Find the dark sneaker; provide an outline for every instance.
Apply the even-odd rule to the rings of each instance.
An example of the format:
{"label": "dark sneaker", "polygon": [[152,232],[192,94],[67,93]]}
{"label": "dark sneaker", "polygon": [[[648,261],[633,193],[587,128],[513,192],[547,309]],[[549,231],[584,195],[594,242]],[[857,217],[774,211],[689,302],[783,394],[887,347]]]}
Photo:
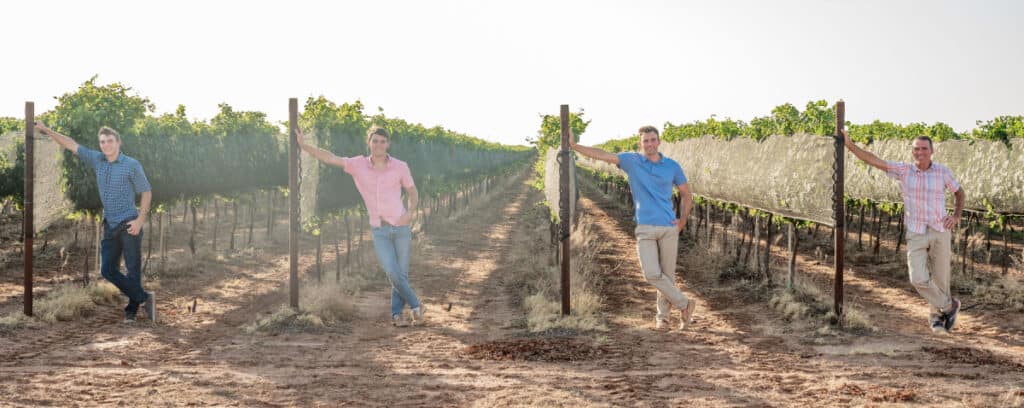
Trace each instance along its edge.
{"label": "dark sneaker", "polygon": [[134,313],[130,313],[126,312],[125,315],[123,323],[128,324],[134,324],[136,321],[136,314]]}
{"label": "dark sneaker", "polygon": [[931,317],[931,328],[933,332],[945,332],[945,322],[944,315],[936,315]]}
{"label": "dark sneaker", "polygon": [[947,332],[951,331],[955,324],[956,318],[961,306],[961,302],[954,298],[952,301],[952,307],[951,311],[944,313],[945,322],[944,324],[944,328]]}
{"label": "dark sneaker", "polygon": [[147,291],[147,300],[143,305],[145,311],[147,315],[153,323],[157,323],[157,313],[155,303],[155,293],[151,291]]}

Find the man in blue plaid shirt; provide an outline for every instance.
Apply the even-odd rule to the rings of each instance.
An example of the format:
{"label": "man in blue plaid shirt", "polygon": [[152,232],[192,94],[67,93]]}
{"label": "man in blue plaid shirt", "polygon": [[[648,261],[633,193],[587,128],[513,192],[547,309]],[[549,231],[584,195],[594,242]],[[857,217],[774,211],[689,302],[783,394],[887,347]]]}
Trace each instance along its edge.
{"label": "man in blue plaid shirt", "polygon": [[[120,152],[121,142],[118,132],[108,127],[102,127],[98,134],[101,151],[95,151],[79,144],[69,137],[60,134],[37,122],[35,128],[78,156],[84,163],[95,170],[100,198],[103,206],[103,218],[104,232],[101,244],[101,274],[130,299],[125,309],[125,323],[134,323],[140,305],[145,305],[145,310],[152,322],[157,321],[154,293],[145,291],[141,281],[141,255],[142,229],[148,213],[152,196],[151,187],[140,163]],[[128,275],[122,274],[119,266],[123,254]],[[138,210],[135,206],[135,194],[141,194],[141,204]]]}

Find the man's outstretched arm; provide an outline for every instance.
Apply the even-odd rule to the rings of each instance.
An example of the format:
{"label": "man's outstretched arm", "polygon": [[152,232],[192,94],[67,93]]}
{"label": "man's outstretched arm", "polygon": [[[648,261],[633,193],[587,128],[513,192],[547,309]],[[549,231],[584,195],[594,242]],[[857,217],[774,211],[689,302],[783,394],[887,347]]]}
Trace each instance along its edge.
{"label": "man's outstretched arm", "polygon": [[69,137],[63,135],[56,132],[39,122],[35,122],[34,125],[35,129],[48,136],[57,143],[77,155],[79,144]]}
{"label": "man's outstretched arm", "polygon": [[842,130],[841,133],[844,138],[845,145],[857,158],[874,167],[878,168],[883,171],[889,171],[889,166],[887,162],[881,159],[872,153],[859,147],[850,139],[846,130]]}
{"label": "man's outstretched arm", "polygon": [[575,144],[574,137],[570,130],[569,144],[571,149],[585,156],[590,158],[607,162],[611,164],[618,165],[619,163],[619,159],[617,155],[595,147],[591,147]]}
{"label": "man's outstretched arm", "polygon": [[305,138],[301,130],[301,129],[296,128],[297,136],[297,141],[299,146],[308,153],[318,160],[326,164],[336,166],[344,169],[344,162],[341,158],[330,152],[308,144],[305,142]]}

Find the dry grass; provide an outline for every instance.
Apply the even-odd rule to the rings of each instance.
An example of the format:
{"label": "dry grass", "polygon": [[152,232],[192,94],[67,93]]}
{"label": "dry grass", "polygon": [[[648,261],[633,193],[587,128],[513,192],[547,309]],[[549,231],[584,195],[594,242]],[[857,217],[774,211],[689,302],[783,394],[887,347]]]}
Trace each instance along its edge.
{"label": "dry grass", "polygon": [[19,329],[28,325],[32,322],[32,318],[25,316],[20,310],[14,312],[9,315],[0,318],[0,333],[10,332]]}
{"label": "dry grass", "polygon": [[[121,294],[119,289],[118,289],[112,284],[106,281],[99,281],[101,282],[91,284],[86,288],[89,290],[89,294],[94,303],[100,305],[107,305],[116,304],[120,298]],[[160,286],[148,282],[147,287],[151,289],[158,289]]]}
{"label": "dry grass", "polygon": [[294,332],[316,332],[324,330],[326,326],[320,317],[306,312],[300,312],[293,309],[287,305],[281,305],[274,313],[249,325],[243,327],[244,332],[251,334],[258,332],[271,333]]}
{"label": "dry grass", "polygon": [[[535,244],[517,248],[513,258],[529,260],[521,270],[526,272],[518,279],[524,292],[520,294],[527,317],[527,329],[533,332],[541,332],[556,329],[566,329],[580,331],[607,330],[601,311],[603,302],[599,294],[602,281],[597,274],[595,258],[600,249],[599,237],[594,233],[591,219],[585,214],[580,214],[577,227],[570,237],[572,249],[570,285],[571,297],[571,315],[561,316],[560,279],[560,267],[551,263],[549,257],[538,257],[537,254],[552,252],[547,240],[534,241]],[[539,231],[546,231],[548,219],[546,207],[536,206],[527,215],[530,223]]]}
{"label": "dry grass", "polygon": [[557,329],[567,329],[577,331],[608,330],[599,312],[601,305],[600,299],[592,294],[573,291],[571,301],[571,314],[567,316],[561,316],[561,302],[550,299],[543,293],[537,293],[525,299],[524,306],[527,311],[527,328],[533,332],[542,332]]}
{"label": "dry grass", "polygon": [[[974,302],[993,305],[1020,312],[1024,311],[1024,284],[1012,275],[1008,276],[997,273],[980,271],[970,274],[962,273],[955,259],[951,278],[951,287],[956,291],[969,294],[974,297]],[[968,238],[972,257],[984,244],[984,234],[978,232]],[[1010,254],[1012,268],[1024,270],[1024,265],[1018,256]]]}
{"label": "dry grass", "polygon": [[993,305],[1019,312],[1024,312],[1024,284],[1014,277],[994,274],[988,274],[972,277],[959,273],[953,272],[951,286],[962,293],[968,293],[972,296],[975,303]]}
{"label": "dry grass", "polygon": [[769,301],[769,305],[785,319],[792,321],[805,320],[814,316],[822,316],[828,313],[828,308],[821,305],[819,301],[823,296],[819,290],[813,286],[798,284],[792,289],[782,289],[774,291]]}
{"label": "dry grass", "polygon": [[325,283],[320,285],[306,285],[300,297],[300,306],[304,312],[317,316],[327,324],[351,320],[355,315],[357,310],[352,300],[358,293],[364,285],[363,280],[355,275],[340,282]]}
{"label": "dry grass", "polygon": [[798,324],[810,325],[819,327],[816,333],[820,335],[834,335],[838,329],[855,332],[871,332],[876,329],[871,323],[869,316],[854,304],[848,302],[844,305],[842,319],[837,321],[835,313],[832,309],[833,300],[814,285],[801,281],[797,281],[792,288],[770,288],[769,306],[782,315],[785,320]]}
{"label": "dry grass", "polygon": [[49,323],[72,320],[76,318],[92,315],[95,311],[97,305],[108,305],[115,304],[119,299],[121,295],[119,290],[111,284],[105,281],[101,281],[84,287],[72,284],[64,284],[57,286],[36,302],[34,308],[34,318],[25,316],[20,310],[0,319],[0,331],[11,331],[28,325],[35,321]]}
{"label": "dry grass", "polygon": [[50,323],[58,321],[66,321],[90,315],[94,312],[96,304],[112,304],[117,301],[120,296],[120,290],[105,281],[101,281],[84,287],[68,284],[58,286],[49,292],[42,300],[37,303],[35,314],[39,320]]}
{"label": "dry grass", "polygon": [[243,327],[244,332],[251,334],[258,332],[271,333],[294,332],[316,332],[325,331],[335,327],[340,323],[351,320],[357,314],[357,309],[352,300],[363,284],[360,278],[353,278],[335,282],[318,284],[308,282],[301,287],[299,303],[301,310],[296,311],[287,305],[282,305],[271,315]]}

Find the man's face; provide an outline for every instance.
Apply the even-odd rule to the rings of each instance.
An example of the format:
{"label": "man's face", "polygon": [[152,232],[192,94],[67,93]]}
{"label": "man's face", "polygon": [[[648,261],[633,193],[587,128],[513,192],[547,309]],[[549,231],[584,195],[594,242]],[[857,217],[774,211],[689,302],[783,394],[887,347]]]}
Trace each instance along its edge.
{"label": "man's face", "polygon": [[99,136],[100,149],[104,155],[109,156],[116,156],[119,152],[120,146],[120,142],[115,136],[109,135],[104,134]]}
{"label": "man's face", "polygon": [[656,133],[652,132],[645,132],[640,137],[640,144],[643,151],[645,155],[657,154],[658,148],[660,144],[660,138]]}
{"label": "man's face", "polygon": [[371,154],[378,156],[385,155],[389,146],[389,139],[383,135],[373,135],[368,143],[370,148]]}
{"label": "man's face", "polygon": [[912,145],[912,151],[914,159],[918,163],[926,163],[930,162],[933,152],[929,142],[925,140],[915,139]]}

